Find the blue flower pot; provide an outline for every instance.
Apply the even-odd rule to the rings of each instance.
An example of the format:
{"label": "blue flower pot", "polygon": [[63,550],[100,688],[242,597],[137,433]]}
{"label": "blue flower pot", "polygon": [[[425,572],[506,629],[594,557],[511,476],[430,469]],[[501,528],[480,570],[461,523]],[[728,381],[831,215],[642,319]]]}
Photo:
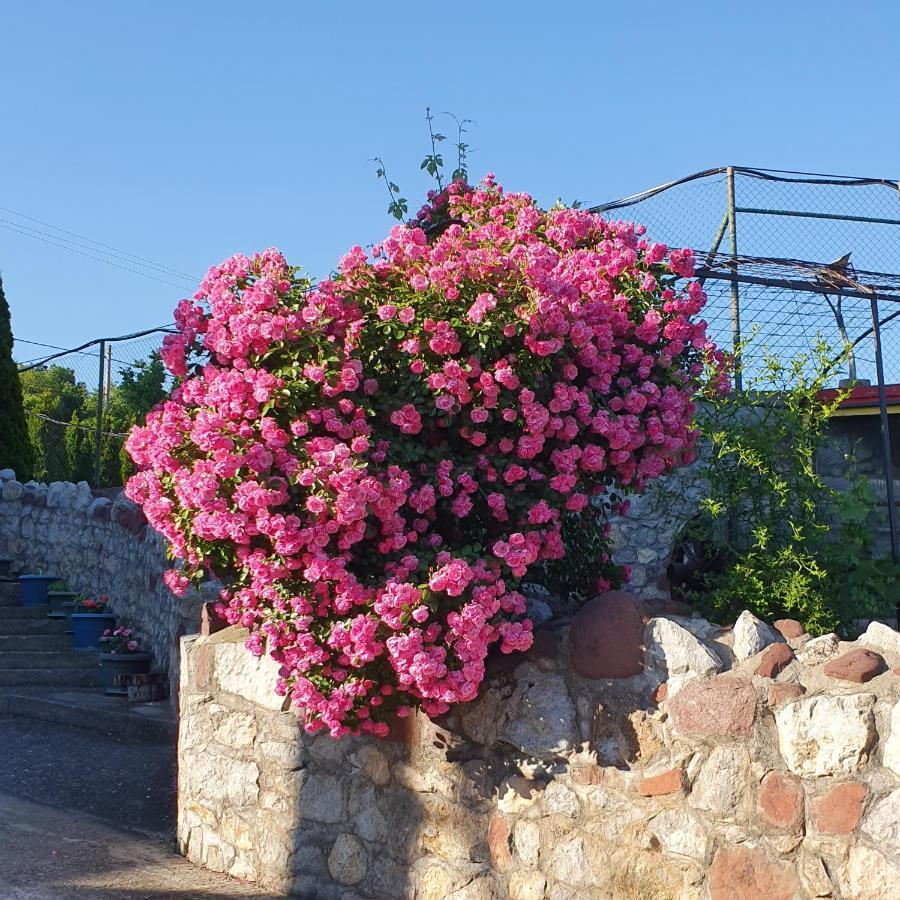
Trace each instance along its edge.
{"label": "blue flower pot", "polygon": [[101,652],[99,656],[101,681],[105,694],[117,696],[127,696],[127,687],[116,683],[116,676],[149,673],[152,659],[151,654],[143,652],[118,654]]}
{"label": "blue flower pot", "polygon": [[96,651],[101,649],[100,639],[106,629],[114,630],[116,619],[115,615],[104,613],[80,613],[76,612],[71,615],[71,622],[73,630],[73,648],[78,651]]}
{"label": "blue flower pot", "polygon": [[51,575],[23,575],[18,578],[21,585],[21,606],[26,607],[48,605],[48,588],[51,583],[59,580],[57,576]]}

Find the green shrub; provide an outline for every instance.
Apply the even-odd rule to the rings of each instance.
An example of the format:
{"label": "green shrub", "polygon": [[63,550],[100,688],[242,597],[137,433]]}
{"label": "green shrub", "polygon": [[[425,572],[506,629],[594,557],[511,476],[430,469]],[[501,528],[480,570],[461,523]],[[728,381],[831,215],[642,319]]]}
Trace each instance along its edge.
{"label": "green shrub", "polygon": [[875,503],[868,482],[854,471],[852,457],[848,459],[849,491],[837,491],[828,486],[817,471],[816,460],[821,450],[830,444],[828,424],[846,393],[824,401],[820,395],[839,363],[823,343],[812,352],[784,362],[766,352],[756,378],[744,377],[745,390],[715,399],[703,406],[697,420],[706,442],[708,490],[699,514],[685,534],[701,551],[707,563],[689,597],[705,615],[729,623],[745,608],[768,620],[786,617],[800,619],[810,633],[852,633],[854,620],[890,614],[898,597],[900,569],[889,560],[873,558],[873,539],[867,523]]}

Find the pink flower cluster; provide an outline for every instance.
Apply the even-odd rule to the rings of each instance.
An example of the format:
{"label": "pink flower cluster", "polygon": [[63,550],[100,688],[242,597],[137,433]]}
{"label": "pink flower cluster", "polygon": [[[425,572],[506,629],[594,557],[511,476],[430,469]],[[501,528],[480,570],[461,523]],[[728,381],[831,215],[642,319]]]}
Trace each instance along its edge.
{"label": "pink flower cluster", "polygon": [[705,298],[697,282],[675,283],[693,274],[692,254],[647,241],[641,227],[566,208],[543,211],[525,194],[507,194],[488,177],[477,189],[455,182],[439,199],[443,230],[398,225],[370,256],[357,246],[341,260],[338,275],[313,287],[273,249],[251,258],[236,256],[209,271],[193,301],[182,301],[175,315],[179,331],[164,346],[165,364],[181,379],[173,394],[128,438],[127,449],[140,468],[126,488],[184,564],[165,579],[176,594],[208,572],[224,580],[223,608],[228,620],[251,629],[250,651],[269,654],[281,665],[280,691],[289,695],[311,731],[387,734],[390,721],[419,705],[432,716],[476,695],[492,644],[505,653],[528,649],[532,633],[518,585],[534,566],[564,557],[563,523],[604,514],[623,487],[633,490],[693,457],[692,401],[705,363],[718,357],[697,317]]}

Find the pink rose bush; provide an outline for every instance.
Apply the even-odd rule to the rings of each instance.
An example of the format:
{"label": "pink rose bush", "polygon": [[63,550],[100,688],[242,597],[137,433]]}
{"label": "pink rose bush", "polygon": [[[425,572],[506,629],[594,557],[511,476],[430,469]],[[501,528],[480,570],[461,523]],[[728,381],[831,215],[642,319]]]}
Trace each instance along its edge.
{"label": "pink rose bush", "polygon": [[127,449],[140,469],[126,488],[183,564],[165,578],[176,595],[209,573],[223,579],[222,608],[228,621],[251,629],[250,650],[271,655],[281,665],[278,691],[289,696],[311,732],[388,734],[390,720],[419,706],[431,716],[476,696],[492,645],[507,653],[529,649],[533,637],[519,583],[535,568],[566,556],[563,528],[604,515],[624,489],[635,490],[693,456],[692,402],[706,361],[717,357],[697,316],[705,299],[698,282],[678,282],[693,272],[692,254],[647,241],[641,227],[566,208],[543,211],[526,194],[507,194],[488,177],[477,189],[456,181],[433,202],[442,226],[434,228],[427,210],[414,225],[398,226],[369,254],[357,246],[341,259],[338,273],[314,286],[272,248],[251,258],[235,256],[209,271],[193,301],[182,301],[162,356],[180,383],[128,438]]}

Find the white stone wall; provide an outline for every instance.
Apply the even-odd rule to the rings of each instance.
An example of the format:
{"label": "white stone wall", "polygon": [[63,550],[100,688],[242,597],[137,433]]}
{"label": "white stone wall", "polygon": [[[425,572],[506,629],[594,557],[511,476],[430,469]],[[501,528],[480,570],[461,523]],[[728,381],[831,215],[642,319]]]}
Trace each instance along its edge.
{"label": "white stone wall", "polygon": [[419,715],[388,741],[307,736],[273,690],[277,667],[269,660],[256,660],[242,646],[247,633],[238,628],[183,640],[179,758],[178,841],[182,852],[196,864],[261,883],[271,891],[327,900],[663,900],[733,900],[737,897],[897,899],[900,890],[900,635],[877,623],[854,644],[800,634],[787,639],[746,613],[733,629],[722,629],[700,619],[652,618],[634,639],[640,673],[622,678],[584,678],[575,671],[597,662],[586,657],[625,639],[596,628],[598,617],[585,614],[574,657],[567,628],[543,632],[528,655],[496,659],[479,699],[435,723]]}
{"label": "white stone wall", "polygon": [[652,484],[644,494],[631,496],[629,513],[612,521],[613,560],[618,564],[631,566],[631,578],[626,587],[637,596],[648,600],[667,599],[669,595],[667,569],[674,545],[681,530],[690,519],[697,514],[705,486],[700,463],[696,463],[660,479]]}
{"label": "white stone wall", "polygon": [[167,565],[162,537],[148,526],[139,508],[121,494],[115,500],[94,496],[87,483],[56,482],[46,485],[33,482],[20,484],[9,469],[0,473],[0,555],[14,558],[21,572],[42,571],[59,576],[74,591],[91,595],[108,594],[112,609],[122,623],[133,627],[154,656],[154,670],[167,672],[177,686],[178,636],[196,631],[199,621],[200,598],[177,600],[161,580]]}

